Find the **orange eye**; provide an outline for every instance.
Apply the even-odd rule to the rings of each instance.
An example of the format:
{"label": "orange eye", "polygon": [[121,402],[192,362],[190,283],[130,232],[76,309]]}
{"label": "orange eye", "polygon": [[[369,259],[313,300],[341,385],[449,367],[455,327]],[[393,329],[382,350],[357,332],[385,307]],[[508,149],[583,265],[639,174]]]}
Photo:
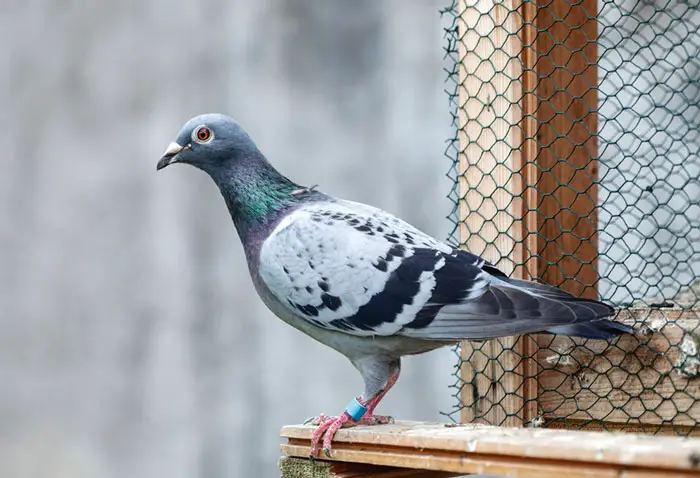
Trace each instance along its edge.
{"label": "orange eye", "polygon": [[213,137],[213,133],[207,126],[201,126],[194,130],[193,134],[193,138],[196,142],[203,143],[209,142]]}

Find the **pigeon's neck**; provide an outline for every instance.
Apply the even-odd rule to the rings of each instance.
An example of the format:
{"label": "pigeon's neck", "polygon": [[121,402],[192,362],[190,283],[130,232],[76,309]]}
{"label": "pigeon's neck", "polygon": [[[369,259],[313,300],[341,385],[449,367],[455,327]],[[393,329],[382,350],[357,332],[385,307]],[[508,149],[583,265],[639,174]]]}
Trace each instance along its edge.
{"label": "pigeon's neck", "polygon": [[236,171],[221,172],[214,178],[224,198],[239,235],[244,239],[253,231],[272,223],[280,212],[286,209],[296,202],[294,192],[302,188],[281,174],[262,157],[240,163]]}

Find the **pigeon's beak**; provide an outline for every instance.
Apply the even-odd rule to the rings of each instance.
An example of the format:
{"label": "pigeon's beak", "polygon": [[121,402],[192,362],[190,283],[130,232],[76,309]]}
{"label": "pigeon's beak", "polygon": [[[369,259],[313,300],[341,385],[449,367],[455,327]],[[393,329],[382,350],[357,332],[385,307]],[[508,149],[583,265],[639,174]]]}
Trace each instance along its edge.
{"label": "pigeon's beak", "polygon": [[170,164],[177,162],[177,155],[186,148],[178,144],[179,143],[171,142],[157,164],[157,170],[161,170]]}

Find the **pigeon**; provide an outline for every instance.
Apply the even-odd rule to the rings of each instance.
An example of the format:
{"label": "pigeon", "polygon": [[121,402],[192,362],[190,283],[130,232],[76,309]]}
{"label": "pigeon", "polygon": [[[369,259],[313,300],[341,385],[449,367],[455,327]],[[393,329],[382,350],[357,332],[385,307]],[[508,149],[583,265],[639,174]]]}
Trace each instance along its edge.
{"label": "pigeon", "polygon": [[189,119],[158,161],[157,171],[175,163],[186,163],[202,170],[211,177],[221,192],[241,241],[254,287],[265,305],[284,322],[346,356],[364,378],[363,394],[351,400],[343,413],[334,417],[322,414],[313,419],[311,457],[318,455],[321,449],[330,457],[333,435],[343,426],[388,424],[393,418],[374,414],[376,407],[399,377],[401,356],[423,353],[464,340],[480,341],[499,337],[535,333],[561,334],[592,339],[610,339],[624,333],[633,333],[633,327],[612,320],[614,308],[596,300],[580,298],[549,285],[509,277],[491,263],[471,253],[438,240],[389,213],[371,206],[333,197],[315,188],[299,185],[276,170],[237,121],[222,114],[206,114]]}

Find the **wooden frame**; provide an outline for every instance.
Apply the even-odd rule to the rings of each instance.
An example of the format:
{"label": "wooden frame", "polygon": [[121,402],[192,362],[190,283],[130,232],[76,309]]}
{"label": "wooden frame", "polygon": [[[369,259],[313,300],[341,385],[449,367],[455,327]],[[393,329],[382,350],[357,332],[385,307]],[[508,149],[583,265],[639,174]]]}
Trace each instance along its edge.
{"label": "wooden frame", "polygon": [[[565,0],[460,0],[458,21],[459,217],[459,242],[515,277],[542,280],[579,295],[597,299],[597,100],[597,1],[572,2]],[[546,423],[550,426],[587,426],[604,423],[606,427],[668,432],[697,433],[700,420],[700,391],[689,382],[699,373],[677,376],[684,341],[700,342],[700,310],[622,310],[618,319],[636,324],[651,334],[646,337],[624,337],[609,349],[606,342],[573,340],[565,337],[538,336],[512,337],[461,345],[461,421],[507,426]],[[690,362],[700,363],[697,353]]]}

